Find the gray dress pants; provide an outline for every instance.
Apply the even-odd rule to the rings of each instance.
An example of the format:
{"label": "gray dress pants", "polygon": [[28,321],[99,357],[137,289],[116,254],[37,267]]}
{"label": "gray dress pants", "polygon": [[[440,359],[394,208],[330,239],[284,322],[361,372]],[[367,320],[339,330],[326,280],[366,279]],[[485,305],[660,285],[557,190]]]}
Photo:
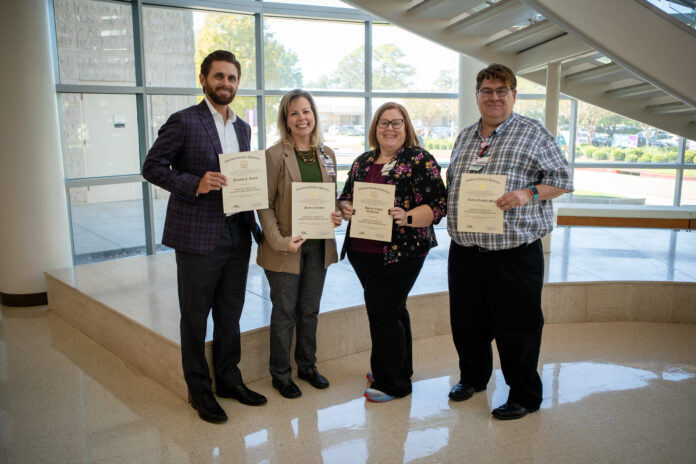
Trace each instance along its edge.
{"label": "gray dress pants", "polygon": [[295,360],[299,370],[313,367],[316,362],[316,340],[317,320],[326,271],[324,267],[324,241],[313,244],[304,244],[297,253],[301,253],[300,273],[296,274],[266,270],[265,273],[269,282],[272,307],[270,330],[270,354],[269,369],[273,378],[283,381],[291,380],[290,354],[294,329],[296,334]]}

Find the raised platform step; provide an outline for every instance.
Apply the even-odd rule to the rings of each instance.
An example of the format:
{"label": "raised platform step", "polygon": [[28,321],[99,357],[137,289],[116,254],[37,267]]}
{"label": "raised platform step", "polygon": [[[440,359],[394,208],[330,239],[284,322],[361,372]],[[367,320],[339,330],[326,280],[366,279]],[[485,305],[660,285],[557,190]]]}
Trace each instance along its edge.
{"label": "raised platform step", "polygon": [[[46,274],[49,309],[120,357],[129,365],[158,382],[182,398],[186,399],[186,388],[181,370],[179,335],[179,315],[176,290],[176,265],[172,253],[153,256],[130,258],[53,271]],[[547,323],[606,321],[696,322],[696,282],[571,282],[545,284],[543,298],[543,308]],[[353,284],[347,275],[341,284],[333,286],[328,278],[318,329],[318,357],[320,361],[368,350],[370,346],[368,322],[363,306],[350,303],[362,298],[357,281]],[[262,295],[249,291],[242,320],[242,360],[240,366],[246,382],[268,377],[270,302]],[[411,296],[409,303],[414,339],[450,333],[448,295],[443,290],[435,293]],[[446,285],[445,270],[425,277],[426,283],[421,285],[420,290]],[[263,278],[260,270],[255,266],[250,271],[250,281]],[[442,260],[433,259],[431,266],[442,267]],[[339,309],[333,302],[343,302],[346,307]],[[346,272],[338,265],[334,272]],[[209,340],[212,332],[209,324]]]}
{"label": "raised platform step", "polygon": [[652,205],[615,205],[572,203],[568,204],[557,204],[555,208],[558,226],[578,226],[615,227],[660,228],[688,230],[696,230],[696,206],[684,206],[680,207]]}

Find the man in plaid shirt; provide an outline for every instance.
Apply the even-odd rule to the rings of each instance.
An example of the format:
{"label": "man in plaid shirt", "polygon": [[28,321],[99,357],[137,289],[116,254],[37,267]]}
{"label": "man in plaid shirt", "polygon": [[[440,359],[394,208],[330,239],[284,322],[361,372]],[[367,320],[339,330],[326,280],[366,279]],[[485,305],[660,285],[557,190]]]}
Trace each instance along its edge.
{"label": "man in plaid shirt", "polygon": [[[510,388],[507,402],[491,411],[497,419],[517,419],[539,409],[542,399],[542,384],[537,371],[543,324],[541,305],[544,265],[541,238],[553,229],[552,199],[573,190],[568,164],[552,135],[537,121],[512,112],[516,97],[516,76],[507,66],[492,64],[478,73],[476,80],[476,96],[481,119],[461,132],[456,141],[447,175],[448,195],[448,231],[451,237],[448,267],[451,324],[454,342],[459,355],[460,381],[451,389],[449,396],[452,401],[462,401],[485,389],[492,374],[493,360],[491,342],[495,339],[505,380]],[[503,212],[503,234],[457,231],[458,205],[462,173],[506,176],[505,192],[495,203]]]}

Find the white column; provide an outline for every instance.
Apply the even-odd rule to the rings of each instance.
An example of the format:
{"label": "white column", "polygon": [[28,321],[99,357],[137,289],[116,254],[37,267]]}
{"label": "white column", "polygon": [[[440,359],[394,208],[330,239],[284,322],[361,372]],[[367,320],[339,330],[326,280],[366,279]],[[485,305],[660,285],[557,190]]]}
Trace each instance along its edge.
{"label": "white column", "polygon": [[[560,97],[561,63],[556,62],[547,64],[546,98],[545,101],[545,127],[556,137],[558,130],[558,121]],[[544,253],[550,253],[551,249],[551,234],[542,237],[542,245]]]}
{"label": "white column", "polygon": [[481,117],[476,103],[475,89],[476,83],[476,76],[478,72],[486,67],[486,63],[480,61],[467,55],[459,54],[459,101],[458,107],[459,111],[458,120],[460,132],[464,128],[476,122]]}
{"label": "white column", "polygon": [[548,63],[547,68],[546,95],[545,112],[545,127],[555,136],[557,136],[560,95],[561,65],[560,61],[555,63]]}
{"label": "white column", "polygon": [[52,62],[47,0],[23,0],[0,3],[0,54],[3,58],[0,82],[3,88],[2,109],[0,113],[0,292],[3,296],[40,294],[45,292],[44,271],[72,265],[67,208],[58,120],[58,113]]}

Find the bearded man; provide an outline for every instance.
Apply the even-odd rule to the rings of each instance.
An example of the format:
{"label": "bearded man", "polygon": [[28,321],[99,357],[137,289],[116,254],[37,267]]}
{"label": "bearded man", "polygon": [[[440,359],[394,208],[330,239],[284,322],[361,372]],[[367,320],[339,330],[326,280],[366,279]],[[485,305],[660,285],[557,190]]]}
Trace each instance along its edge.
{"label": "bearded man", "polygon": [[246,405],[262,405],[267,398],[245,387],[238,365],[241,357],[239,321],[244,303],[252,234],[258,243],[262,238],[253,211],[227,215],[223,212],[221,189],[228,182],[220,171],[219,154],[250,150],[251,127],[228,107],[235,97],[241,75],[241,67],[233,53],[218,49],[202,61],[199,78],[205,97],[201,103],[174,113],[162,127],[143,164],[142,175],[148,181],[170,192],[162,243],[174,249],[176,254],[183,373],[189,390],[189,400],[203,420],[216,423],[227,421],[227,415],[212,394],[212,383],[205,355],[205,340],[208,315],[212,309],[214,326],[213,341],[213,365],[217,397],[234,398]]}

